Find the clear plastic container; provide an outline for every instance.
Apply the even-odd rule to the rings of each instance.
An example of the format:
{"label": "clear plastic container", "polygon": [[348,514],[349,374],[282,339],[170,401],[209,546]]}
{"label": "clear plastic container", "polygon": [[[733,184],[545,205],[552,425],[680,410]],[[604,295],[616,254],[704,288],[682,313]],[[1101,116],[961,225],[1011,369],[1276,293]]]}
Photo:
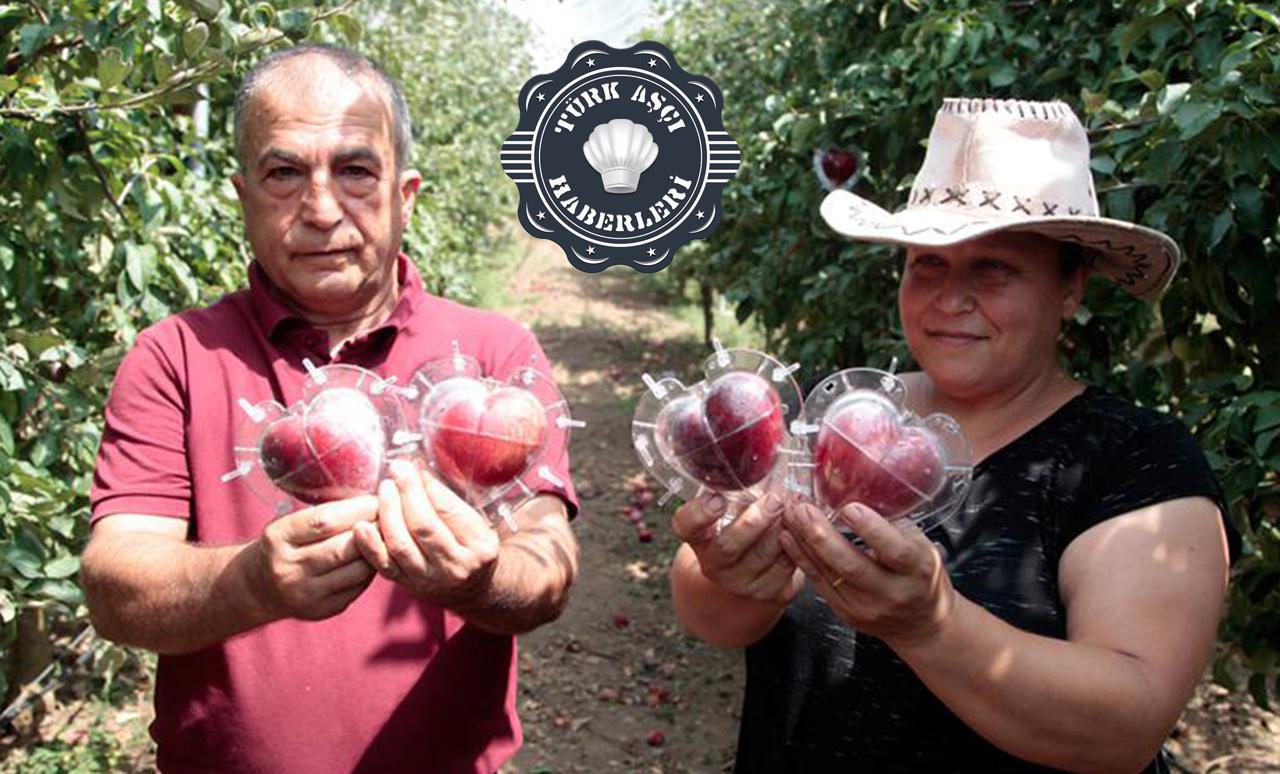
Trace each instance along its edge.
{"label": "clear plastic container", "polygon": [[787,429],[789,422],[800,414],[800,391],[792,375],[798,367],[785,365],[768,355],[749,349],[725,349],[716,342],[716,351],[703,362],[704,379],[688,387],[673,377],[656,380],[645,374],[647,389],[637,406],[632,423],[633,445],[643,465],[667,491],[660,503],[675,495],[687,499],[707,491],[716,491],[737,502],[750,502],[773,485],[779,472],[785,474],[790,466],[780,462],[797,450]]}
{"label": "clear plastic container", "polygon": [[455,354],[430,362],[416,372],[409,386],[401,391],[408,401],[425,458],[432,472],[476,509],[506,520],[510,527],[513,510],[546,486],[565,487],[551,468],[566,454],[570,430],[585,424],[572,419],[567,402],[552,379],[530,365],[516,369],[504,382],[485,376],[477,360],[459,352],[455,343]]}
{"label": "clear plastic container", "polygon": [[317,369],[307,360],[308,376],[302,387],[303,398],[288,409],[274,400],[252,404],[241,398],[234,469],[223,476],[225,483],[242,479],[280,515],[302,507],[376,492],[388,460],[394,456],[413,457],[416,453],[401,402],[390,382],[367,370],[350,365],[332,365]]}
{"label": "clear plastic container", "polygon": [[889,519],[908,519],[926,529],[950,517],[962,506],[971,483],[973,466],[971,450],[957,422],[941,412],[919,417],[906,410],[906,385],[891,373],[871,368],[855,368],[835,373],[817,385],[806,398],[801,420],[792,426],[794,434],[805,439],[808,455],[795,463],[795,480],[807,483],[814,499],[832,519],[848,504],[858,501]]}

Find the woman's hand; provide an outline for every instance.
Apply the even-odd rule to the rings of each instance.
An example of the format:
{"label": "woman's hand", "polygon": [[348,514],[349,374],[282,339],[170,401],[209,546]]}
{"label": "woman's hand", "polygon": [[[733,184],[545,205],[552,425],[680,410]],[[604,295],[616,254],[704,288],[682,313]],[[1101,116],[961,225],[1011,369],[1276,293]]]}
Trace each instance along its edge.
{"label": "woman's hand", "polygon": [[780,541],[785,500],[777,493],[767,493],[748,507],[729,524],[720,529],[717,525],[726,512],[727,504],[724,497],[717,495],[690,500],[678,509],[672,521],[672,529],[694,552],[704,576],[730,593],[758,602],[784,605],[790,602],[803,586],[803,578],[794,560],[783,551]]}
{"label": "woman's hand", "polygon": [[784,530],[779,540],[784,550],[811,581],[836,614],[856,630],[884,639],[890,645],[927,639],[941,631],[955,605],[956,595],[936,547],[910,522],[891,523],[868,507],[851,503],[838,515],[867,546],[862,550],[843,537],[814,504],[795,500],[785,509]]}

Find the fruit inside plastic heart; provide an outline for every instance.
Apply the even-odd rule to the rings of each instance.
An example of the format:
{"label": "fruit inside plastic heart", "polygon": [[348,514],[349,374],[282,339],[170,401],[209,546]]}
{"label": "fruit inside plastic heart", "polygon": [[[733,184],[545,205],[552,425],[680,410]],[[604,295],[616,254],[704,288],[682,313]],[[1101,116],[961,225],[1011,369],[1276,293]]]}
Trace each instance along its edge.
{"label": "fruit inside plastic heart", "polygon": [[434,468],[455,491],[472,503],[485,502],[488,492],[512,483],[528,470],[547,441],[549,424],[546,409],[534,394],[518,386],[501,384],[459,375],[435,384],[424,400],[420,422],[428,454]]}
{"label": "fruit inside plastic heart", "polygon": [[336,387],[321,391],[310,401],[270,422],[263,430],[258,444],[262,469],[276,486],[302,502],[314,504],[375,492],[386,454],[387,444],[382,420],[375,405],[363,391],[348,387]]}
{"label": "fruit inside plastic heart", "polygon": [[731,371],[721,375],[703,387],[670,401],[657,416],[656,440],[664,455],[673,460],[691,477],[713,490],[730,491],[746,489],[764,479],[774,467],[785,430],[782,403],[775,388],[758,374],[745,371]]}
{"label": "fruit inside plastic heart", "polygon": [[887,518],[898,517],[931,500],[942,490],[947,476],[947,451],[944,441],[935,430],[924,424],[905,424],[897,405],[875,390],[859,389],[844,394],[826,409],[813,447],[814,483],[817,497],[830,508],[836,510],[851,502],[858,502],[872,508]]}

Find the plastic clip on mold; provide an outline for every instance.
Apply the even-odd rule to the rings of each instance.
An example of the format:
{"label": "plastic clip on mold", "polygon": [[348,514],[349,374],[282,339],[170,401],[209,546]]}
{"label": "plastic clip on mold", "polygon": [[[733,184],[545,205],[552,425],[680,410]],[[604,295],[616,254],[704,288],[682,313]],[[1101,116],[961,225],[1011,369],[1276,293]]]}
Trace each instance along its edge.
{"label": "plastic clip on mold", "polygon": [[317,368],[309,358],[304,358],[302,363],[310,378],[318,385],[324,385],[327,380],[327,376],[321,369]]}
{"label": "plastic clip on mold", "polygon": [[240,397],[237,402],[238,406],[240,407],[253,423],[257,424],[262,422],[265,418],[265,412],[245,399]]}
{"label": "plastic clip on mold", "polygon": [[642,375],[642,380],[656,399],[660,401],[666,397],[667,391],[665,387],[655,380],[647,372]]}
{"label": "plastic clip on mold", "polygon": [[722,367],[726,367],[731,363],[730,355],[718,338],[713,338],[713,347],[715,351],[715,355],[717,364]]}

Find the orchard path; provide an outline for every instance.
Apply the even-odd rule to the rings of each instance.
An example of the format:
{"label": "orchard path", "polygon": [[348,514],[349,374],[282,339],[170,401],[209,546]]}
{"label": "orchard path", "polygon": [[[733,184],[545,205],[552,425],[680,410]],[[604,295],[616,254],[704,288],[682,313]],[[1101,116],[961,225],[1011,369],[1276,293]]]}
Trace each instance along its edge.
{"label": "orchard path", "polygon": [[[573,269],[555,244],[521,237],[524,255],[508,286],[506,313],[529,324],[537,334],[576,417],[589,423],[572,438],[573,475],[583,508],[574,528],[582,549],[581,571],[568,608],[559,621],[520,639],[519,709],[526,733],[526,746],[503,774],[568,774],[572,772],[719,772],[732,761],[741,686],[741,654],[713,649],[682,633],[670,606],[666,571],[677,544],[669,529],[670,511],[649,505],[642,525],[654,535],[651,542],[640,542],[640,530],[620,513],[632,501],[635,486],[648,484],[630,444],[630,415],[643,386],[641,373],[689,372],[702,358],[701,332],[664,309],[660,295],[627,268],[589,275]],[[660,747],[648,744],[654,730],[665,736]]]}

